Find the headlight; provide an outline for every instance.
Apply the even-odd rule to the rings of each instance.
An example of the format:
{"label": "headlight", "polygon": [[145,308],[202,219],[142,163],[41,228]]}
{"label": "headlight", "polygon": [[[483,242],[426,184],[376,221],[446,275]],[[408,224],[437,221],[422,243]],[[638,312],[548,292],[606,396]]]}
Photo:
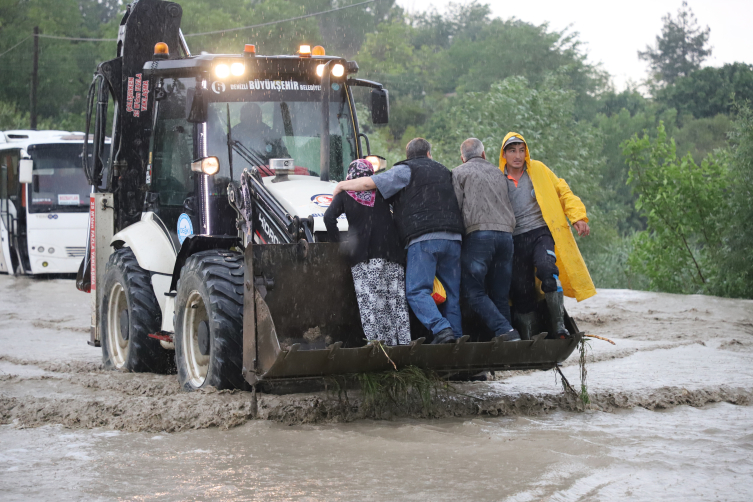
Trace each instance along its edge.
{"label": "headlight", "polygon": [[372,164],[374,172],[376,172],[386,168],[386,159],[383,157],[375,155],[370,155],[365,158],[365,160]]}
{"label": "headlight", "polygon": [[218,64],[215,68],[215,74],[218,78],[223,79],[228,77],[230,73],[230,69],[228,65],[223,63],[222,64]]}
{"label": "headlight", "polygon": [[230,69],[230,73],[234,76],[242,76],[245,72],[245,65],[239,62],[235,62],[231,64]]}
{"label": "headlight", "polygon": [[[345,69],[343,65],[338,63],[333,66],[331,70],[331,74],[335,77],[343,77]],[[325,65],[321,64],[316,67],[316,72],[317,76],[322,77],[324,71]]]}
{"label": "headlight", "polygon": [[208,157],[192,163],[191,166],[192,171],[196,172],[200,172],[204,174],[211,175],[216,174],[219,170],[219,161],[217,157]]}
{"label": "headlight", "polygon": [[48,249],[48,253],[51,254],[53,254],[55,250],[53,247],[49,247]]}
{"label": "headlight", "polygon": [[43,246],[39,246],[37,249],[38,252],[43,253],[45,249]]}

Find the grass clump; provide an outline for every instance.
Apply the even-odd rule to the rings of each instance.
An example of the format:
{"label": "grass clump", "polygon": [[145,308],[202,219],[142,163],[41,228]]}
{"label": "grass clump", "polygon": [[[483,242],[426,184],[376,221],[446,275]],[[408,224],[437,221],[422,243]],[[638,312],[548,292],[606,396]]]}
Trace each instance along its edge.
{"label": "grass clump", "polygon": [[331,377],[327,379],[328,386],[338,393],[338,398],[342,401],[349,402],[346,390],[350,383],[357,384],[362,393],[362,404],[359,411],[363,416],[390,417],[398,413],[417,413],[427,417],[436,416],[436,408],[435,401],[440,392],[448,393],[454,390],[452,386],[433,371],[421,369],[415,366],[408,366],[400,369],[380,372],[360,373],[335,377]]}

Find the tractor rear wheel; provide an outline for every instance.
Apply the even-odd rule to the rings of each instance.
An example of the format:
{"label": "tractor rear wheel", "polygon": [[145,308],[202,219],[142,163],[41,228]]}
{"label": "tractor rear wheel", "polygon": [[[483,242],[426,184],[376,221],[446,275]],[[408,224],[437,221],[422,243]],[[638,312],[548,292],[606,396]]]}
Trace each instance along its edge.
{"label": "tractor rear wheel", "polygon": [[244,277],[243,255],[222,249],[198,252],[187,259],[177,284],[175,330],[176,361],[181,385],[187,392],[210,386],[220,389],[242,388],[244,384],[242,368],[243,281]]}
{"label": "tractor rear wheel", "polygon": [[161,330],[161,311],[153,290],[149,273],[140,267],[132,251],[128,248],[121,248],[111,255],[106,268],[102,285],[104,291],[100,307],[101,317],[101,344],[105,368],[136,372],[168,373],[174,368],[172,352],[162,348],[159,341],[148,336]]}

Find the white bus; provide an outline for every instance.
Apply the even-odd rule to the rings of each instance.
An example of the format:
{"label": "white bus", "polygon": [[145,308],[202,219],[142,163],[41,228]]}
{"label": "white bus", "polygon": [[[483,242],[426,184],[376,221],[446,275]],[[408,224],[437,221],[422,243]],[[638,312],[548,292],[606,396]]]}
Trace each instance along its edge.
{"label": "white bus", "polygon": [[18,130],[0,132],[0,273],[18,274],[72,274],[77,272],[86,250],[90,188],[81,165],[84,134],[61,131],[34,131]]}

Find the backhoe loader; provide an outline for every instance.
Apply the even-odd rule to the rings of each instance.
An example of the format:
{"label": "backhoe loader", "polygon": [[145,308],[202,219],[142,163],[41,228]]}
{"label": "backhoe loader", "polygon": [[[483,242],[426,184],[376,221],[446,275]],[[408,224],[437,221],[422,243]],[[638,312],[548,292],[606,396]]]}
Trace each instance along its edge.
{"label": "backhoe loader", "polygon": [[[99,64],[89,94],[89,109],[84,159],[91,190],[89,244],[77,278],[77,288],[91,293],[91,345],[101,346],[105,367],[127,371],[168,372],[176,370],[182,387],[189,391],[211,386],[222,389],[278,382],[292,382],[350,373],[382,371],[413,365],[446,376],[512,369],[550,369],[569,356],[582,336],[570,317],[566,318],[571,338],[498,343],[470,314],[466,316],[467,335],[454,344],[429,345],[430,336],[415,325],[411,345],[391,347],[365,343],[350,270],[336,243],[327,242],[322,215],[330,203],[335,183],[344,179],[350,162],[361,157],[383,168],[381,157],[371,154],[367,136],[359,131],[353,90],[361,86],[369,94],[372,123],[386,124],[389,116],[389,92],[379,83],[357,77],[358,63],[326,54],[324,48],[302,45],[294,55],[261,55],[251,43],[236,54],[191,54],[180,29],[182,10],[178,4],[160,0],[139,0],[129,5],[119,28],[116,58]],[[112,121],[110,149],[105,148],[107,121]],[[347,219],[337,222],[342,233],[347,233]]]}

